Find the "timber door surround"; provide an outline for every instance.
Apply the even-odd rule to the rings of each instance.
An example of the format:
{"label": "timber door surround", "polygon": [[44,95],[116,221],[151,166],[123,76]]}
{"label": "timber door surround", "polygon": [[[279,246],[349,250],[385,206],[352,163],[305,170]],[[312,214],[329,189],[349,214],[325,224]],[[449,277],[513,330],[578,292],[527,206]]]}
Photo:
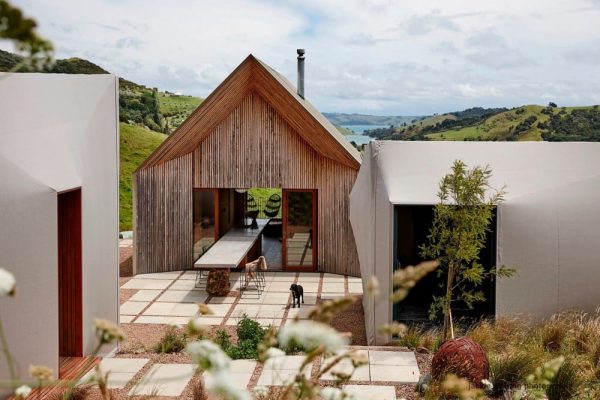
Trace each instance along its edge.
{"label": "timber door surround", "polygon": [[58,193],[57,197],[58,249],[58,268],[59,322],[59,357],[83,357],[82,306],[82,221],[81,188],[70,190]]}
{"label": "timber door surround", "polygon": [[283,189],[283,232],[282,255],[282,265],[284,270],[291,271],[303,271],[308,272],[317,270],[318,256],[318,217],[317,213],[318,199],[318,191],[315,189]]}

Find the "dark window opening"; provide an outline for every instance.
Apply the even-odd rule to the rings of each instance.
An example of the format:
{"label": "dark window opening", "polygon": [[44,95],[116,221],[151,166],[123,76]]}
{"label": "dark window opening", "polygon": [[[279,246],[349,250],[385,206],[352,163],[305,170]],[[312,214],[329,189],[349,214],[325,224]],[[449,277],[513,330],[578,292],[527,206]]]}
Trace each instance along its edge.
{"label": "dark window opening", "polygon": [[[427,242],[427,237],[433,221],[434,213],[434,205],[403,205],[394,207],[394,270],[425,261],[421,256],[419,247]],[[443,289],[440,285],[446,277],[443,275],[439,277],[435,271],[420,281],[410,292],[406,299],[393,307],[393,319],[400,322],[428,326],[436,326],[441,324],[441,318],[430,320],[429,311],[433,297],[443,295]],[[465,320],[475,320],[495,315],[495,279],[491,278],[483,282],[478,288],[483,291],[486,300],[475,304],[473,309],[469,309],[458,301],[453,309],[453,316],[456,321]],[[496,266],[496,230],[497,222],[495,210],[485,244],[480,254],[480,262],[486,270],[490,270]]]}

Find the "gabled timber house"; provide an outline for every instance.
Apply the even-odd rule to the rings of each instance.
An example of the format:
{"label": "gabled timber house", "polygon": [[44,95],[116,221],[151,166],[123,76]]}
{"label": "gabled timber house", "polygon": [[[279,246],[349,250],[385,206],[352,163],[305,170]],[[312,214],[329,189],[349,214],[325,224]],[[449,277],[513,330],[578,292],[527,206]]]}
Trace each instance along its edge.
{"label": "gabled timber house", "polygon": [[361,276],[356,247],[349,219],[349,196],[361,164],[361,155],[326,118],[303,97],[303,52],[299,51],[299,80],[298,90],[284,77],[251,54],[225,79],[187,119],[134,173],[134,274],[194,269],[194,264],[215,243],[235,227],[248,226],[249,207],[255,202],[247,189],[264,188],[279,190],[280,195],[269,198],[282,207],[277,215],[265,221],[265,242],[239,263],[265,253],[270,267],[287,271],[325,272]]}

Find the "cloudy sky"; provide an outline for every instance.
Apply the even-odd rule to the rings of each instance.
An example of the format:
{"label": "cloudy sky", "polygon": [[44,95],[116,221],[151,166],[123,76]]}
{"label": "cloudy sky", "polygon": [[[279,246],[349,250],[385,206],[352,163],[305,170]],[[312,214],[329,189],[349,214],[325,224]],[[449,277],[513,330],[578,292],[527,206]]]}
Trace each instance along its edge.
{"label": "cloudy sky", "polygon": [[[504,0],[500,1],[466,0],[417,1],[393,0],[218,0],[11,0],[39,21],[39,32],[54,42],[58,58],[77,56],[88,59],[123,77],[151,87],[205,97],[251,52],[295,82],[296,48],[306,48],[306,96],[322,111],[354,112],[375,114],[420,115],[458,110],[473,106],[507,106],[554,101],[561,105],[600,104],[600,0]],[[10,46],[0,42],[0,47],[10,50]]]}

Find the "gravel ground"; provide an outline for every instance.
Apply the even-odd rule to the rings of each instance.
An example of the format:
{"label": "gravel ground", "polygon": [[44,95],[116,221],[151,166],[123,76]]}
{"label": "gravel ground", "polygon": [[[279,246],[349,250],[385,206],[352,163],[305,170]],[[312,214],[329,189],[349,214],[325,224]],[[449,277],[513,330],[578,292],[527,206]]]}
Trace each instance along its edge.
{"label": "gravel ground", "polygon": [[133,252],[133,247],[119,247],[119,268],[121,277],[131,277],[133,274],[133,262],[132,258]]}
{"label": "gravel ground", "polygon": [[138,290],[136,289],[120,289],[119,292],[120,305],[124,303],[131,298],[134,294],[138,292]]}
{"label": "gravel ground", "polygon": [[350,332],[352,336],[351,345],[358,346],[363,346],[367,345],[365,326],[364,321],[364,313],[362,303],[362,296],[356,296],[358,300],[344,311],[336,315],[332,320],[331,325],[340,332]]}

